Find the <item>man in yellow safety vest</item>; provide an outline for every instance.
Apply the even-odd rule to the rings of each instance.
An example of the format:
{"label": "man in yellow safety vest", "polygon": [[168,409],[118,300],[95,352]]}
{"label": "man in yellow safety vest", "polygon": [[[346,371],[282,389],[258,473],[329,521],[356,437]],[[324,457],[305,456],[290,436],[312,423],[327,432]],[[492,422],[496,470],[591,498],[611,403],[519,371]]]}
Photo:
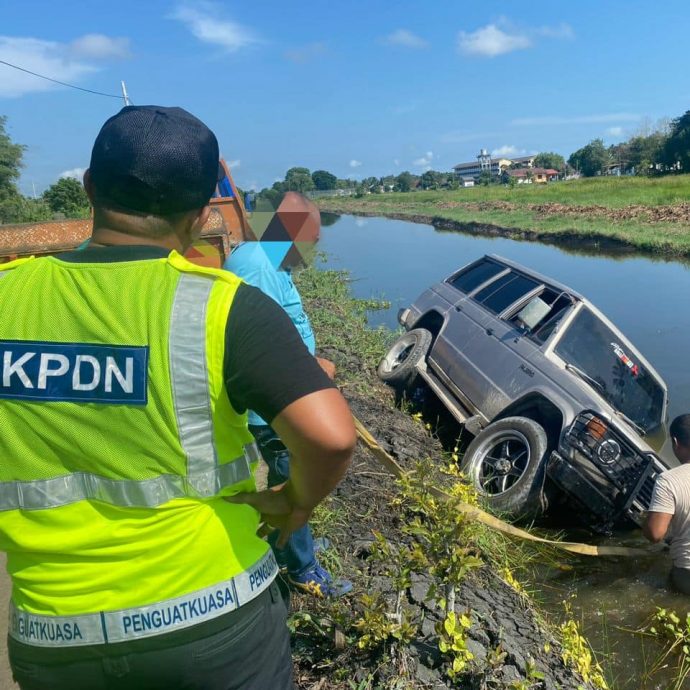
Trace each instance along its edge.
{"label": "man in yellow safety vest", "polygon": [[[5,551],[13,586],[8,646],[13,673],[22,690],[291,689],[292,675],[285,607],[274,580],[278,568],[268,544],[256,535],[261,515],[281,532],[281,542],[307,522],[313,509],[342,479],[355,444],[355,431],[347,404],[317,363],[279,305],[229,272],[198,267],[181,256],[205,224],[218,172],[218,143],[206,125],[182,109],[131,105],[106,121],[96,140],[84,184],[94,207],[93,235],[87,250],[36,259],[22,259],[0,266],[0,548]],[[257,410],[281,436],[291,452],[291,479],[279,490],[256,492],[253,473],[259,454],[247,428],[246,409]]]}

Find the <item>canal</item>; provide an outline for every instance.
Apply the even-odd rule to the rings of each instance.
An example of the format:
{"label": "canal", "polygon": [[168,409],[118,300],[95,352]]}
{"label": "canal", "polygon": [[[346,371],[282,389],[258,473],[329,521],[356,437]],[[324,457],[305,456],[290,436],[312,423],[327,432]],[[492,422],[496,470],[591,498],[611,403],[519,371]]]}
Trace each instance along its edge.
{"label": "canal", "polygon": [[[323,267],[350,271],[354,296],[362,298],[381,298],[390,302],[390,308],[370,313],[370,325],[397,328],[397,310],[413,301],[424,289],[484,254],[496,254],[523,264],[574,288],[590,299],[631,339],[669,384],[669,418],[690,411],[690,320],[687,298],[690,293],[690,264],[630,253],[608,252],[600,247],[564,247],[436,230],[433,226],[394,220],[325,214],[320,248],[325,254]],[[568,600],[596,650],[607,657],[608,674],[614,689],[644,690],[667,688],[672,676],[670,670],[647,682],[643,676],[654,664],[657,648],[629,632],[642,626],[659,607],[674,608],[684,616],[688,599],[668,591],[666,577],[671,564],[667,553],[633,560],[580,559],[563,569],[544,568],[539,570],[539,595],[554,614],[562,610],[562,601]],[[637,546],[645,543],[638,531],[612,536],[607,542]],[[587,533],[568,533],[569,539],[593,540]],[[661,454],[671,457],[667,445]]]}

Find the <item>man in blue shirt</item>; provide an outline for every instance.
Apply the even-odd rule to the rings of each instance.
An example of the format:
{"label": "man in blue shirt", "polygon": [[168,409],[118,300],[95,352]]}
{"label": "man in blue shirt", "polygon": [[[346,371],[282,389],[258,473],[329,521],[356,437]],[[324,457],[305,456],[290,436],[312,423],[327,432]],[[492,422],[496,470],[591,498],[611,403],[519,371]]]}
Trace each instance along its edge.
{"label": "man in blue shirt", "polygon": [[[309,319],[304,310],[300,296],[292,280],[290,269],[304,260],[319,239],[320,217],[317,207],[302,195],[288,192],[277,211],[261,231],[261,222],[254,223],[254,233],[261,233],[260,242],[253,237],[245,237],[243,242],[236,246],[224,264],[224,269],[231,271],[275,300],[289,316],[310,353],[315,355],[315,339]],[[333,580],[329,573],[320,565],[315,555],[314,542],[309,525],[304,526],[290,535],[286,545],[282,549],[276,546],[277,532],[268,537],[279,563],[286,568],[289,582],[297,588],[319,597],[341,596],[351,590],[352,584],[345,580]],[[255,437],[268,467],[268,487],[286,483],[289,476],[289,452],[272,428],[255,411],[249,411],[249,429]],[[322,367],[330,377],[334,377],[335,367],[330,361],[318,358]]]}

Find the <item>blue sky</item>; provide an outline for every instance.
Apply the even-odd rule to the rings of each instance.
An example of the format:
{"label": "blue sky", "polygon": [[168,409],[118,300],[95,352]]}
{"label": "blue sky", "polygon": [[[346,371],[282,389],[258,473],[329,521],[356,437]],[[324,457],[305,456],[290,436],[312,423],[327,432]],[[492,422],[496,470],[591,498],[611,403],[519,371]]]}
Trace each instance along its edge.
{"label": "blue sky", "polygon": [[[79,2],[75,0],[7,2],[0,4],[0,59],[90,89],[116,94],[123,78],[134,104],[182,105],[206,122],[215,132],[238,183],[246,188],[268,186],[294,164],[358,177],[427,169],[449,170],[456,163],[474,158],[480,147],[511,154],[552,149],[566,155],[595,137],[614,144],[650,121],[679,115],[689,108],[690,72],[686,66],[690,5],[682,1],[584,0],[574,3],[532,0],[528,3],[482,2],[352,0],[348,2],[227,2],[131,0]],[[57,86],[0,65],[0,115],[6,114],[11,137],[28,146],[20,187],[24,193],[40,192],[62,174],[87,167],[92,143],[103,121],[121,107],[121,101]]]}

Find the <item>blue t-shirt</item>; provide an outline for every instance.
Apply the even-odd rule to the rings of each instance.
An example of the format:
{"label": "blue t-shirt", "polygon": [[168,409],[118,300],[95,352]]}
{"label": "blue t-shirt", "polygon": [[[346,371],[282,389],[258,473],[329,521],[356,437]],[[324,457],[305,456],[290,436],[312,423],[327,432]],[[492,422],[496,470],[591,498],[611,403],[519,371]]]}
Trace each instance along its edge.
{"label": "blue t-shirt", "polygon": [[[244,242],[237,246],[225,262],[223,268],[234,273],[251,285],[255,286],[279,304],[289,316],[311,354],[315,354],[315,338],[311,325],[303,307],[302,301],[289,272],[277,269],[267,255],[260,242]],[[249,415],[249,423],[253,425],[263,425],[267,423],[258,415],[250,410]]]}

